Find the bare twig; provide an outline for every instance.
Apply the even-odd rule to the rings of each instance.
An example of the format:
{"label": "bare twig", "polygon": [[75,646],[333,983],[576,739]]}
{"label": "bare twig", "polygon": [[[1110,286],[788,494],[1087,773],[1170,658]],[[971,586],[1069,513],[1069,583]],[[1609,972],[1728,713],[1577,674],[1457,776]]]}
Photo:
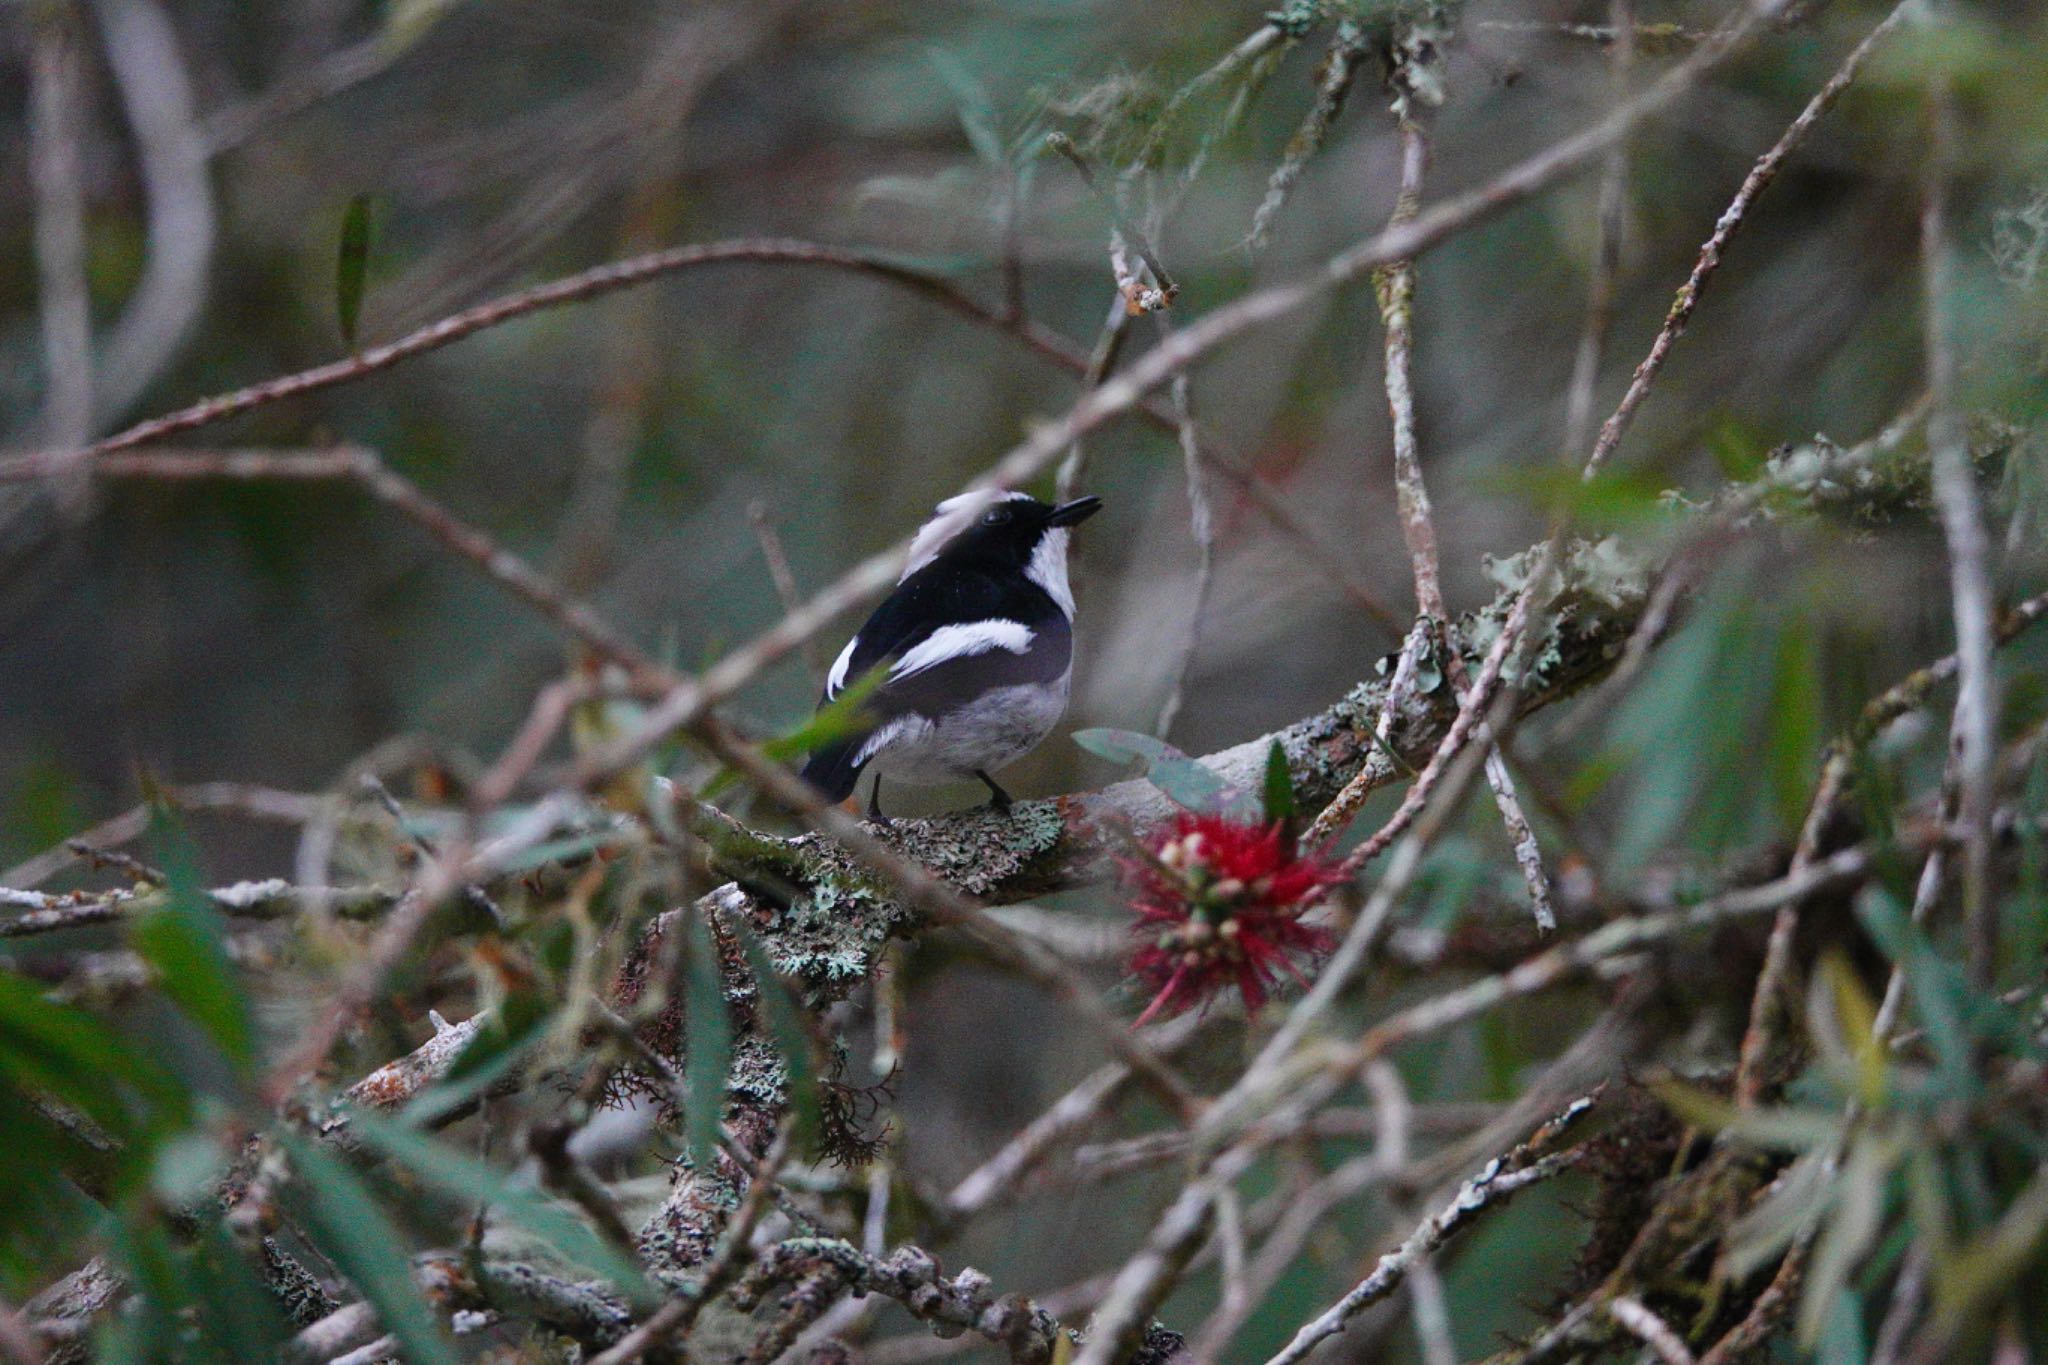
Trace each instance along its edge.
{"label": "bare twig", "polygon": [[1997,922],[1988,889],[1994,733],[1999,702],[1991,666],[1993,612],[1987,537],[1956,393],[1957,366],[1953,317],[1955,290],[1948,229],[1948,182],[1955,160],[1958,135],[1953,94],[1945,75],[1937,77],[1929,97],[1930,147],[1922,222],[1924,321],[1931,407],[1928,432],[1935,500],[1948,550],[1952,607],[1959,665],[1959,685],[1952,723],[1958,809],[1968,835],[1964,845],[1964,913],[1970,970],[1979,984],[1989,983],[1996,966]]}
{"label": "bare twig", "polygon": [[121,431],[89,448],[95,456],[156,443],[166,437],[208,426],[262,406],[353,382],[490,328],[552,308],[580,302],[697,268],[737,263],[818,266],[865,274],[900,284],[974,320],[1013,333],[1063,364],[1071,358],[1064,341],[1034,323],[1007,321],[942,278],[907,266],[884,253],[785,239],[752,238],[676,247],[598,266],[537,287],[501,297],[451,315],[391,341],[314,368],[216,396]]}
{"label": "bare twig", "polygon": [[[1419,614],[1441,632],[1441,657],[1460,696],[1470,691],[1471,679],[1458,642],[1449,628],[1450,617],[1441,586],[1440,560],[1429,498],[1422,471],[1416,429],[1412,369],[1415,268],[1412,260],[1391,264],[1377,276],[1380,313],[1385,329],[1385,384],[1392,424],[1392,451],[1399,513],[1410,557]],[[1540,850],[1499,747],[1489,744],[1484,769],[1527,886],[1536,923],[1548,933],[1557,923]],[[1407,221],[1417,211],[1428,154],[1427,136],[1416,118],[1405,112],[1398,117],[1402,156],[1401,186],[1389,226]]]}
{"label": "bare twig", "polygon": [[[747,513],[778,596],[786,611],[798,609],[803,599],[791,564],[764,500],[756,499],[749,503]],[[801,645],[799,652],[806,669],[820,685],[824,678],[824,667],[818,653],[814,639]]]}
{"label": "bare twig", "polygon": [[1614,1319],[1648,1346],[1665,1365],[1696,1365],[1695,1357],[1672,1326],[1636,1298],[1624,1295],[1608,1301],[1607,1310]]}
{"label": "bare twig", "polygon": [[80,163],[83,136],[82,69],[74,11],[68,6],[49,5],[31,10],[33,43],[29,119],[30,180],[33,191],[38,294],[47,387],[41,438],[57,449],[81,445],[90,437],[93,411],[93,371],[90,308],[85,256],[85,202]]}
{"label": "bare twig", "polygon": [[1714,32],[1667,23],[1634,23],[1618,16],[1606,25],[1562,22],[1482,19],[1475,24],[1480,30],[1525,33],[1590,41],[1604,47],[1617,47],[1626,42],[1651,51],[1674,44],[1706,42],[1716,36]]}
{"label": "bare twig", "polygon": [[[1574,459],[1589,435],[1600,363],[1612,321],[1614,298],[1619,274],[1627,208],[1629,153],[1627,139],[1620,139],[1609,150],[1603,165],[1597,208],[1597,236],[1590,269],[1586,314],[1567,391],[1564,448]],[[1611,31],[1610,86],[1615,103],[1625,100],[1635,58],[1634,0],[1610,0]]]}
{"label": "bare twig", "polygon": [[1877,45],[1902,19],[1911,6],[1902,2],[1863,38],[1775,142],[1752,167],[1738,191],[1716,223],[1685,283],[1681,286],[1648,354],[1636,369],[1621,402],[1603,425],[1583,470],[1588,479],[1598,472],[1625,434],[1637,410],[1657,378],[1673,345],[1684,331],[1705,288],[1719,266],[1726,246],[1745,220],[1756,199],[1778,174],[1787,158],[1852,83]]}
{"label": "bare twig", "polygon": [[1268,1365],[1291,1365],[1306,1358],[1320,1342],[1341,1332],[1357,1314],[1395,1292],[1417,1264],[1490,1209],[1506,1202],[1517,1192],[1553,1176],[1575,1164],[1579,1153],[1569,1151],[1538,1159],[1520,1168],[1507,1168],[1495,1160],[1461,1186],[1446,1206],[1422,1222],[1398,1248],[1381,1257],[1370,1274],[1316,1319],[1303,1326],[1285,1347],[1268,1361]]}
{"label": "bare twig", "polygon": [[134,403],[175,356],[203,306],[216,233],[215,207],[189,76],[170,17],[155,0],[93,0],[105,51],[133,136],[147,199],[147,255],[140,280],[104,342],[95,388],[96,411],[103,418],[117,418]]}
{"label": "bare twig", "polygon": [[1088,1340],[1075,1359],[1075,1365],[1111,1365],[1126,1358],[1146,1319],[1165,1297],[1211,1229],[1215,1199],[1250,1165],[1256,1153],[1240,1146],[1223,1154],[1201,1175],[1188,1183],[1154,1226],[1138,1253],[1119,1271],[1091,1320]]}
{"label": "bare twig", "polygon": [[[1194,599],[1168,690],[1152,729],[1162,739],[1168,736],[1179,713],[1201,635],[1212,586],[1215,566],[1215,523],[1206,480],[1200,438],[1193,415],[1187,374],[1176,374],[1169,388],[1178,424],[1190,512],[1191,533],[1197,547],[1198,558]],[[1171,334],[1161,317],[1162,335]]]}
{"label": "bare twig", "polygon": [[1255,211],[1247,239],[1248,248],[1255,253],[1264,249],[1270,240],[1275,221],[1287,203],[1309,160],[1320,150],[1343,107],[1358,68],[1368,53],[1364,32],[1356,20],[1341,20],[1325,55],[1315,99],[1286,148],[1283,158],[1270,175],[1265,195]]}
{"label": "bare twig", "polygon": [[1139,314],[1154,312],[1171,306],[1178,293],[1178,287],[1164,269],[1146,231],[1127,213],[1115,194],[1100,185],[1087,157],[1069,136],[1054,131],[1046,136],[1045,145],[1070,163],[1089,190],[1110,213],[1114,227],[1112,246],[1113,256],[1125,244],[1136,253],[1152,279],[1149,289],[1132,271],[1119,283],[1128,313]]}
{"label": "bare twig", "polygon": [[[180,812],[232,812],[259,820],[298,825],[311,818],[320,802],[316,797],[243,783],[219,782],[170,786],[159,789],[159,798]],[[82,841],[102,850],[135,839],[147,830],[155,807],[146,802],[99,823],[55,847],[0,872],[0,885],[31,889],[76,862],[79,858],[70,845]]]}
{"label": "bare twig", "polygon": [[[1382,1060],[1367,1068],[1364,1079],[1375,1103],[1378,1140],[1375,1153],[1383,1169],[1397,1172],[1408,1165],[1410,1158],[1410,1132],[1413,1106],[1396,1067]],[[1415,1328],[1427,1365],[1457,1365],[1457,1355],[1451,1338],[1442,1282],[1432,1257],[1425,1253],[1414,1261],[1408,1273]],[[1396,1215],[1408,1220],[1415,1216],[1409,1199],[1397,1194],[1389,1203]]]}

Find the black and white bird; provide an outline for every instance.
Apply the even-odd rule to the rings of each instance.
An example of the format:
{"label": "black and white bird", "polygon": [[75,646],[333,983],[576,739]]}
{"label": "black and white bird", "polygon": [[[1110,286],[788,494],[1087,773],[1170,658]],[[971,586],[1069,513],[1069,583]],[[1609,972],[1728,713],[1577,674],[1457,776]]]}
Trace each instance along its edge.
{"label": "black and white bird", "polygon": [[1025,494],[984,490],[948,498],[916,535],[900,582],[843,649],[828,672],[821,707],[873,672],[883,673],[861,704],[862,729],[813,752],[802,776],[835,803],[850,796],[865,769],[876,773],[868,815],[886,822],[880,803],[881,779],[926,786],[978,777],[989,788],[994,806],[1006,809],[1010,796],[989,776],[1043,742],[1066,710],[1071,677],[1073,600],[1066,567],[1071,528],[1100,509],[1100,499],[1090,496],[1053,506]]}

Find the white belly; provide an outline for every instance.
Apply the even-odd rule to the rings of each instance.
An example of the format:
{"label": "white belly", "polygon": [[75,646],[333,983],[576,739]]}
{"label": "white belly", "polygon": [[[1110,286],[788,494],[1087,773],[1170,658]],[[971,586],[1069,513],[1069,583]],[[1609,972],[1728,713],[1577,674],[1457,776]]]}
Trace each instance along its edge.
{"label": "white belly", "polygon": [[868,767],[889,779],[916,785],[938,785],[971,777],[978,771],[992,772],[1014,762],[1042,742],[1058,723],[1067,705],[1071,673],[1052,684],[1027,684],[994,690],[968,706],[951,711],[935,723],[916,716],[900,717],[875,736],[880,742]]}

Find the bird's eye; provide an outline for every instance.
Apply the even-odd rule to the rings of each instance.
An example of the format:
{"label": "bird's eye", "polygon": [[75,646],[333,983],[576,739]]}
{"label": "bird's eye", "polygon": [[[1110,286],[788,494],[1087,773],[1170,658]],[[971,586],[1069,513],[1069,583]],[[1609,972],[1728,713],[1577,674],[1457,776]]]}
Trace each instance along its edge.
{"label": "bird's eye", "polygon": [[981,525],[991,527],[1003,525],[1010,521],[1011,513],[1007,508],[998,506],[983,513],[979,520]]}

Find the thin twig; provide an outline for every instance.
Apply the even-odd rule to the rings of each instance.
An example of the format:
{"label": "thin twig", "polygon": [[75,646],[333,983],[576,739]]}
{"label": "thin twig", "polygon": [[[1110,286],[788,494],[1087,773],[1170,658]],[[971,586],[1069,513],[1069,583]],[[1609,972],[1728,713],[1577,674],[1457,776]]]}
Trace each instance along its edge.
{"label": "thin twig", "polygon": [[[778,596],[787,612],[801,606],[803,599],[787,554],[769,513],[765,500],[755,499],[748,504],[747,514]],[[807,640],[798,651],[806,669],[818,683],[823,684],[824,668],[815,640]]]}
{"label": "thin twig", "polygon": [[118,850],[98,846],[81,839],[66,840],[66,849],[93,866],[111,867],[145,884],[158,887],[166,886],[169,880],[163,871],[137,858]]}
{"label": "thin twig", "polygon": [[[1392,426],[1392,450],[1398,510],[1411,562],[1418,612],[1438,630],[1447,673],[1461,698],[1472,682],[1461,650],[1449,627],[1450,617],[1441,586],[1440,559],[1429,497],[1421,466],[1416,425],[1412,370],[1415,269],[1412,260],[1391,263],[1377,277],[1380,313],[1385,330],[1385,384]],[[1546,933],[1556,927],[1542,855],[1498,745],[1488,744],[1484,770],[1527,887],[1536,924]],[[1408,221],[1419,207],[1422,180],[1428,157],[1428,139],[1419,121],[1406,113],[1399,116],[1402,165],[1400,188],[1389,226]]]}
{"label": "thin twig", "polygon": [[1526,33],[1591,41],[1605,47],[1618,47],[1626,43],[1653,50],[1670,44],[1706,42],[1716,36],[1715,32],[1666,23],[1635,23],[1617,17],[1607,24],[1480,19],[1475,26],[1482,30]]}
{"label": "thin twig", "polygon": [[[1611,328],[1628,205],[1628,139],[1620,139],[1610,148],[1604,161],[1598,197],[1596,242],[1591,263],[1585,318],[1567,391],[1564,450],[1573,454],[1584,448],[1592,420],[1592,409],[1603,351]],[[1626,99],[1635,55],[1634,0],[1609,0],[1613,36],[1609,68],[1611,97],[1617,105]]]}
{"label": "thin twig", "polygon": [[687,1334],[701,1310],[735,1279],[750,1257],[752,1234],[771,1203],[775,1183],[791,1151],[789,1124],[785,1124],[749,1179],[747,1190],[691,1290],[672,1298],[618,1343],[591,1360],[591,1365],[628,1365],[676,1334]]}
{"label": "thin twig", "polygon": [[1883,37],[1901,22],[1914,0],[1903,0],[1863,38],[1774,143],[1753,166],[1703,246],[1686,282],[1681,286],[1648,354],[1636,369],[1622,400],[1604,424],[1583,468],[1587,479],[1596,475],[1617,446],[1662,369],[1672,347],[1684,331],[1705,288],[1719,266],[1727,244],[1745,220],[1756,199],[1777,175],[1788,157],[1849,86]]}
{"label": "thin twig", "polygon": [[94,375],[85,235],[85,195],[80,164],[84,131],[80,39],[73,8],[49,4],[30,11],[32,41],[29,113],[29,170],[33,198],[38,297],[47,388],[40,439],[60,449],[83,445],[92,428]]}
{"label": "thin twig", "polygon": [[1256,210],[1247,237],[1247,248],[1254,253],[1262,251],[1270,241],[1274,225],[1309,162],[1322,147],[1342,109],[1358,69],[1368,52],[1363,28],[1354,19],[1341,20],[1325,55],[1315,98],[1269,179],[1266,192]]}
{"label": "thin twig", "polygon": [[[1194,598],[1167,694],[1163,700],[1152,731],[1163,740],[1169,735],[1181,708],[1184,692],[1191,672],[1211,594],[1216,558],[1214,517],[1204,470],[1201,439],[1194,420],[1188,376],[1184,372],[1176,374],[1169,388],[1179,427],[1179,443],[1182,451],[1192,535],[1198,552]],[[1163,316],[1160,320],[1162,336],[1171,334]]]}
{"label": "thin twig", "polygon": [[1466,1182],[1442,1209],[1421,1223],[1398,1248],[1381,1257],[1370,1274],[1316,1319],[1304,1325],[1266,1365],[1292,1365],[1306,1358],[1322,1341],[1343,1331],[1353,1317],[1392,1294],[1406,1279],[1414,1265],[1447,1243],[1453,1236],[1490,1209],[1505,1203],[1516,1193],[1570,1168],[1580,1157],[1576,1150],[1541,1158],[1518,1169],[1507,1169],[1497,1160]]}
{"label": "thin twig", "polygon": [[1949,557],[1951,599],[1960,676],[1951,729],[1957,770],[1958,811],[1968,833],[1963,850],[1964,920],[1970,970],[1979,984],[1989,984],[1995,970],[1998,926],[1989,891],[1993,745],[1999,701],[1991,665],[1993,616],[1988,539],[1976,489],[1963,417],[1956,405],[1957,358],[1953,312],[1956,290],[1948,231],[1948,181],[1955,163],[1958,134],[1954,97],[1945,75],[1936,75],[1929,97],[1930,147],[1921,225],[1926,361],[1932,404],[1928,424],[1933,490]]}
{"label": "thin twig", "polygon": [[353,382],[482,331],[545,310],[585,301],[696,268],[732,264],[817,266],[866,274],[901,285],[972,319],[1015,334],[1048,355],[1066,361],[1066,343],[1029,321],[1009,322],[943,278],[912,267],[885,253],[789,239],[746,238],[675,247],[597,266],[536,287],[500,297],[440,319],[392,341],[319,366],[223,394],[130,427],[87,448],[96,456],[155,443],[166,437],[207,426],[258,407]]}
{"label": "thin twig", "polygon": [[[1382,1060],[1367,1068],[1365,1083],[1375,1102],[1377,1138],[1376,1154],[1385,1170],[1400,1170],[1409,1164],[1413,1104],[1396,1067]],[[1426,1254],[1416,1259],[1409,1269],[1409,1283],[1415,1328],[1426,1365],[1457,1365],[1457,1355],[1451,1338],[1442,1282],[1432,1257]],[[1416,1216],[1410,1200],[1397,1192],[1389,1201],[1393,1212],[1405,1221]]]}
{"label": "thin twig", "polygon": [[[249,784],[218,782],[159,787],[157,800],[182,813],[205,812],[231,812],[259,820],[301,825],[313,817],[321,801],[318,797]],[[140,837],[148,829],[158,805],[146,801],[95,825],[76,836],[0,872],[0,886],[34,888],[79,860],[70,844],[79,840],[102,850]]]}
{"label": "thin twig", "polygon": [[206,151],[199,130],[191,79],[172,17],[157,0],[93,0],[102,44],[133,139],[146,199],[146,251],[142,273],[103,342],[95,387],[96,411],[102,420],[118,419],[176,356],[203,308],[218,226]]}
{"label": "thin twig", "polygon": [[1179,292],[1178,286],[1165,271],[1147,233],[1125,210],[1116,195],[1104,189],[1097,179],[1089,160],[1072,139],[1063,133],[1054,132],[1045,135],[1045,146],[1058,153],[1072,165],[1088,189],[1107,209],[1114,225],[1114,235],[1136,252],[1151,277],[1153,289],[1147,291],[1134,276],[1120,282],[1128,311],[1133,314],[1153,312],[1170,306]]}
{"label": "thin twig", "polygon": [[1607,1301],[1607,1311],[1616,1321],[1646,1344],[1665,1365],[1696,1365],[1695,1357],[1671,1325],[1635,1297],[1624,1295]]}

